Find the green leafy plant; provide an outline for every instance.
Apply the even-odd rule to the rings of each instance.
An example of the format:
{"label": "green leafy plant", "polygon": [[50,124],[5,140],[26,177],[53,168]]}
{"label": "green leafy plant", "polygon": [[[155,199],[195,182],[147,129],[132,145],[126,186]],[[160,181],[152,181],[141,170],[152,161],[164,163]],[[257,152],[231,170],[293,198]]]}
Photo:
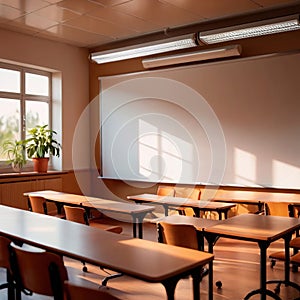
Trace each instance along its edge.
{"label": "green leafy plant", "polygon": [[24,141],[22,140],[18,141],[18,140],[13,141],[9,140],[4,142],[2,147],[3,149],[3,154],[7,156],[8,160],[8,163],[11,164],[12,168],[17,171],[21,171],[21,170],[26,163],[25,150],[26,146]]}
{"label": "green leafy plant", "polygon": [[44,158],[50,155],[56,156],[60,157],[60,152],[61,146],[59,142],[55,140],[53,136],[58,133],[53,130],[48,128],[48,125],[40,126],[39,125],[29,130],[28,129],[29,138],[25,140],[27,154],[29,158]]}

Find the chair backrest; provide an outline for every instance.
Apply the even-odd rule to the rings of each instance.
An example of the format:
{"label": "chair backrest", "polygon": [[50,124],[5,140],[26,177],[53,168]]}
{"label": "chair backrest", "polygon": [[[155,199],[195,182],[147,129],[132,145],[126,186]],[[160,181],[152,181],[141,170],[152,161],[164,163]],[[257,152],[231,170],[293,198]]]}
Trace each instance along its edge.
{"label": "chair backrest", "polygon": [[274,216],[284,216],[288,217],[289,215],[289,203],[279,202],[269,202],[266,204],[267,214]]}
{"label": "chair backrest", "polygon": [[166,244],[178,246],[188,248],[199,250],[203,250],[203,237],[200,238],[200,234],[198,234],[196,229],[194,226],[186,224],[172,224],[164,222],[159,222],[158,225],[159,242],[165,243]]}
{"label": "chair backrest", "polygon": [[66,217],[67,220],[83,224],[89,225],[88,217],[86,212],[84,208],[80,207],[76,207],[68,206],[64,205],[64,209]]}
{"label": "chair backrest", "polygon": [[175,189],[173,187],[163,186],[159,186],[157,190],[157,195],[162,196],[175,196]]}
{"label": "chair backrest", "polygon": [[0,266],[1,268],[10,269],[10,254],[9,247],[11,242],[12,241],[7,238],[0,236]]}
{"label": "chair backrest", "polygon": [[80,300],[84,299],[93,300],[118,300],[120,299],[112,295],[108,292],[104,290],[101,290],[93,288],[86,287],[71,283],[67,280],[64,285],[65,289],[66,300]]}
{"label": "chair backrest", "polygon": [[199,200],[200,199],[201,191],[200,189],[194,188],[176,188],[175,192],[175,196],[178,197],[187,198],[195,200]]}
{"label": "chair backrest", "polygon": [[63,285],[64,281],[68,279],[67,271],[61,256],[48,252],[38,248],[34,248],[34,250],[28,248],[24,249],[11,243],[11,264],[14,278],[18,287],[25,291],[31,291],[31,292],[48,296],[54,296],[54,300],[63,300],[64,295]]}
{"label": "chair backrest", "polygon": [[30,206],[31,210],[34,212],[43,214],[47,214],[47,208],[46,201],[43,197],[37,196],[29,196]]}

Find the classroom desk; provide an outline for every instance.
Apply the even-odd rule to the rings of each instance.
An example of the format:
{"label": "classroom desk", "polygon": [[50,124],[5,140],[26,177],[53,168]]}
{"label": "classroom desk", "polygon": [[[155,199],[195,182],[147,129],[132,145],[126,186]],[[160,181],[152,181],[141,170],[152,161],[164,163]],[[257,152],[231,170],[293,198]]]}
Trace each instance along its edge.
{"label": "classroom desk", "polygon": [[92,197],[53,191],[38,191],[36,192],[28,192],[23,194],[26,196],[39,196],[44,198],[48,201],[55,202],[57,205],[59,211],[64,204],[84,207],[85,209],[95,208],[104,213],[119,213],[131,216],[132,220],[133,228],[133,237],[137,237],[137,226],[138,228],[138,237],[143,239],[143,221],[147,213],[152,212],[155,208],[151,206],[142,205],[142,206],[124,202],[120,202],[109,200]]}
{"label": "classroom desk", "polygon": [[5,236],[11,239],[27,243],[58,254],[106,268],[152,283],[162,283],[165,287],[168,299],[173,300],[177,282],[182,278],[188,275],[193,276],[193,285],[194,299],[200,299],[200,273],[202,266],[213,260],[213,254],[203,252],[184,248],[167,245],[135,238],[128,238],[124,236],[105,231],[99,230],[95,228],[49,216],[0,205],[0,235]]}
{"label": "classroom desk", "polygon": [[[202,195],[205,199],[213,201],[230,202],[245,204],[256,204],[258,207],[258,211],[262,211],[265,203],[272,202],[284,202],[292,205],[293,206],[300,206],[300,194],[290,193],[277,193],[273,192],[253,191],[224,190],[220,189],[216,190],[212,189],[206,189]],[[292,212],[290,212],[290,216],[292,216]]]}
{"label": "classroom desk", "polygon": [[193,200],[188,198],[184,198],[167,196],[161,196],[153,194],[142,194],[138,195],[128,196],[127,199],[135,201],[135,203],[152,203],[159,204],[163,206],[165,211],[165,216],[169,215],[168,214],[169,207],[187,207],[192,208],[194,212],[196,217],[200,217],[200,211],[216,211],[218,214],[221,221],[223,213],[225,219],[227,218],[228,212],[231,208],[237,205],[233,203],[225,203],[208,201],[198,200]]}
{"label": "classroom desk", "polygon": [[[290,268],[289,243],[293,233],[300,228],[300,220],[296,218],[259,215],[251,214],[244,214],[230,218],[210,227],[204,228],[204,232],[209,244],[209,251],[213,254],[213,247],[216,241],[220,237],[224,237],[233,239],[244,240],[258,243],[260,250],[260,288],[256,290],[249,292],[244,299],[249,299],[252,295],[261,294],[261,299],[265,300],[267,295],[268,295],[275,299],[282,299],[272,291],[267,288],[267,283],[283,283],[292,286],[300,291],[300,285],[290,281]],[[266,274],[266,265],[267,249],[271,243],[281,238],[283,238],[285,242],[285,276],[284,280],[277,280],[267,281]],[[209,285],[211,289],[213,285],[213,281],[212,276],[209,279]],[[209,264],[212,271],[212,263]]]}

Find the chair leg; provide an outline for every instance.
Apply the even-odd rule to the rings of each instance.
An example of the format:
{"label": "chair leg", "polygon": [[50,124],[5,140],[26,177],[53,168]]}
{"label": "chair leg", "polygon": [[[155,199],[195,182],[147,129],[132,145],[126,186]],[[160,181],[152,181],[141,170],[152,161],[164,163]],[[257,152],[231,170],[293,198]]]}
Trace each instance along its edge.
{"label": "chair leg", "polygon": [[112,274],[108,276],[107,276],[102,280],[101,284],[104,286],[106,286],[108,281],[108,280],[116,278],[123,276],[123,274],[121,273],[115,273],[117,274]]}
{"label": "chair leg", "polygon": [[83,265],[82,270],[84,272],[88,272],[87,266],[86,266],[85,262],[82,262]]}

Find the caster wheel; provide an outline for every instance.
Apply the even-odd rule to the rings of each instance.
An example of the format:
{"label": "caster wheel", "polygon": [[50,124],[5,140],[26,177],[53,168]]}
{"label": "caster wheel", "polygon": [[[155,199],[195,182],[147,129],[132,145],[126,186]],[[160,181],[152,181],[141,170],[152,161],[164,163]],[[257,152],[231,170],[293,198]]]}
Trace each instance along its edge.
{"label": "caster wheel", "polygon": [[222,282],[221,281],[217,281],[216,284],[217,288],[220,289],[222,288]]}
{"label": "caster wheel", "polygon": [[276,261],[275,260],[271,260],[271,268],[272,268],[276,265]]}
{"label": "caster wheel", "polygon": [[282,284],[278,284],[274,290],[274,292],[277,296],[280,292],[280,285]]}
{"label": "caster wheel", "polygon": [[88,272],[88,270],[86,266],[85,265],[82,269],[83,272]]}

